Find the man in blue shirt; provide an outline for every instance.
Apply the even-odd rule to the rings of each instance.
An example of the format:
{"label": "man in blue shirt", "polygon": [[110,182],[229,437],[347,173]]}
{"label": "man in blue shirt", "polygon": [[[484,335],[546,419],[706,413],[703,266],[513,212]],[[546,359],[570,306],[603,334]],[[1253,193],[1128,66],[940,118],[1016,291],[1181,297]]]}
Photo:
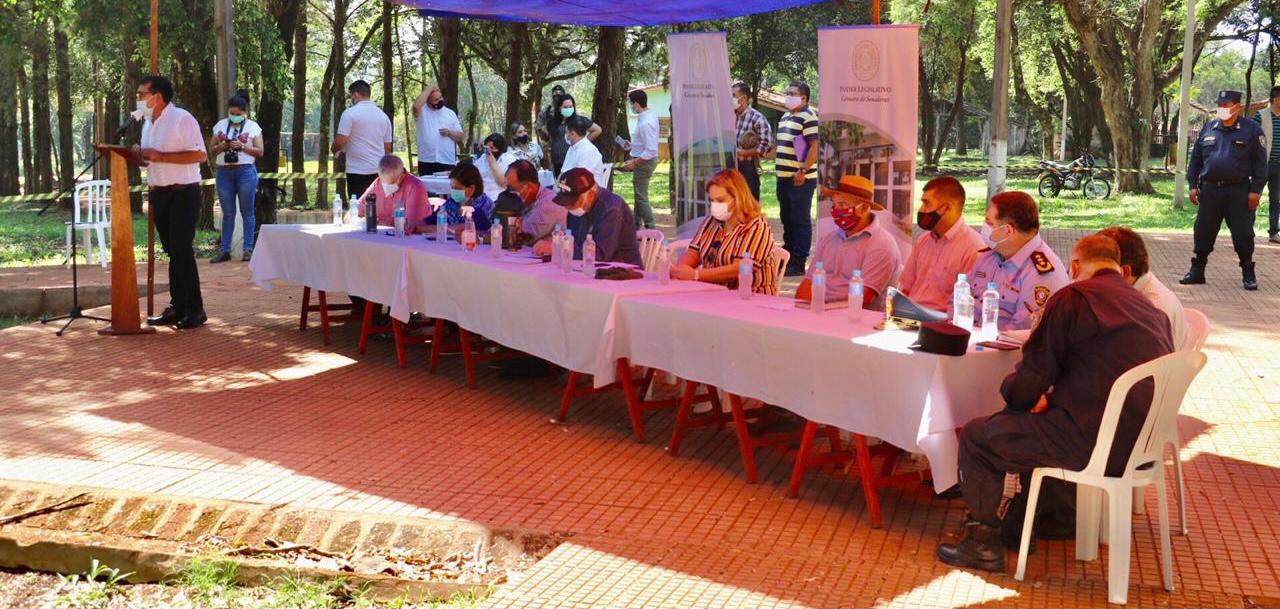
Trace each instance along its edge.
{"label": "man in blue shirt", "polygon": [[1205,283],[1205,268],[1224,218],[1229,228],[1242,271],[1242,283],[1245,290],[1256,290],[1258,286],[1255,272],[1253,227],[1257,208],[1267,175],[1267,152],[1262,128],[1257,122],[1239,120],[1243,108],[1240,91],[1219,91],[1217,118],[1206,124],[1192,148],[1187,173],[1191,201],[1198,206],[1194,229],[1194,256],[1191,268],[1179,282],[1184,285]]}
{"label": "man in blue shirt", "polygon": [[[614,193],[596,184],[594,174],[586,168],[576,168],[562,174],[557,186],[557,195],[553,202],[566,208],[568,215],[566,223],[574,238],[574,258],[581,259],[583,246],[587,234],[591,235],[595,244],[597,262],[622,262],[642,267],[633,213],[625,201]],[[550,254],[550,242],[544,241],[535,245],[534,251],[539,255]]]}

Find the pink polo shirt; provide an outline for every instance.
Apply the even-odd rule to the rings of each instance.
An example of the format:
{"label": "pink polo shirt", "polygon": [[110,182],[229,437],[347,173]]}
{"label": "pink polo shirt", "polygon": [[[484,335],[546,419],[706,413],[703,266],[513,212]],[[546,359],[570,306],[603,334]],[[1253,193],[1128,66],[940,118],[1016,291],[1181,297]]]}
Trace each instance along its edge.
{"label": "pink polo shirt", "polygon": [[366,196],[372,193],[376,196],[376,212],[379,225],[394,226],[394,212],[398,203],[403,202],[406,220],[406,232],[411,235],[424,225],[426,217],[431,213],[432,207],[428,199],[427,189],[419,179],[406,173],[400,184],[399,189],[390,197],[386,196],[380,179],[376,179],[360,198],[363,213],[363,203]]}
{"label": "pink polo shirt", "polygon": [[941,238],[930,230],[916,239],[913,250],[907,259],[900,280],[902,291],[920,304],[935,310],[948,311],[951,303],[952,292],[958,273],[968,273],[976,261],[979,251],[987,246],[977,231],[968,226],[961,217]]}

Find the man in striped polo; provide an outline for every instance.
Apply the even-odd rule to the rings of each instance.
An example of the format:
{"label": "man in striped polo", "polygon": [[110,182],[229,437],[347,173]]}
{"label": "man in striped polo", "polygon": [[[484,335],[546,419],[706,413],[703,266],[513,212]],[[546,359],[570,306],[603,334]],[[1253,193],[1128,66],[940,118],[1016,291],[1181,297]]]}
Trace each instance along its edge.
{"label": "man in striped polo", "polygon": [[1274,86],[1270,93],[1270,104],[1262,109],[1253,119],[1262,126],[1268,152],[1268,161],[1266,179],[1269,202],[1269,240],[1274,243],[1280,243],[1280,142],[1276,136],[1280,133],[1280,86]]}
{"label": "man in striped polo", "polygon": [[819,121],[817,114],[809,107],[810,87],[802,81],[792,81],[787,89],[785,101],[788,110],[779,121],[777,132],[777,152],[776,156],[777,194],[783,227],[784,247],[791,255],[786,276],[804,275],[811,242],[812,226],[812,202],[817,184],[817,171],[816,164],[818,155]]}

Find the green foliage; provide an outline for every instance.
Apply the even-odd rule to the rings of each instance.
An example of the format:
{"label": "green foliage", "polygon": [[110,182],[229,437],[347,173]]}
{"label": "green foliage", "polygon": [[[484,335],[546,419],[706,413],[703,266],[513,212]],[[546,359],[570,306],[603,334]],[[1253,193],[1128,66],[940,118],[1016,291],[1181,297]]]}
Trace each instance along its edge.
{"label": "green foliage", "polygon": [[174,578],[175,583],[184,588],[192,599],[199,605],[216,605],[223,606],[233,604],[232,600],[236,595],[236,587],[238,563],[215,556],[210,557],[197,557],[188,562]]}
{"label": "green foliage", "polygon": [[72,609],[105,609],[114,597],[120,593],[120,584],[134,573],[121,573],[119,569],[110,568],[95,558],[91,563],[89,571],[83,574],[72,574],[64,577],[64,587],[70,589],[55,599],[55,606]]}
{"label": "green foliage", "polygon": [[273,591],[269,600],[270,606],[281,609],[329,609],[337,607],[339,600],[338,596],[345,583],[343,579],[315,580],[295,573],[277,578],[272,583]]}

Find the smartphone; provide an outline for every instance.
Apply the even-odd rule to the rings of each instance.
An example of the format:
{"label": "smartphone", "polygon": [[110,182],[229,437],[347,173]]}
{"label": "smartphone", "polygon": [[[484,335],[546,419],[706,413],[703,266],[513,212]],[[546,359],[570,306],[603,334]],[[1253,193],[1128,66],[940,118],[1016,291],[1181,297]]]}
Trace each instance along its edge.
{"label": "smartphone", "polygon": [[620,136],[615,136],[615,140],[614,140],[617,145],[621,147],[626,145],[626,140],[619,135]]}

